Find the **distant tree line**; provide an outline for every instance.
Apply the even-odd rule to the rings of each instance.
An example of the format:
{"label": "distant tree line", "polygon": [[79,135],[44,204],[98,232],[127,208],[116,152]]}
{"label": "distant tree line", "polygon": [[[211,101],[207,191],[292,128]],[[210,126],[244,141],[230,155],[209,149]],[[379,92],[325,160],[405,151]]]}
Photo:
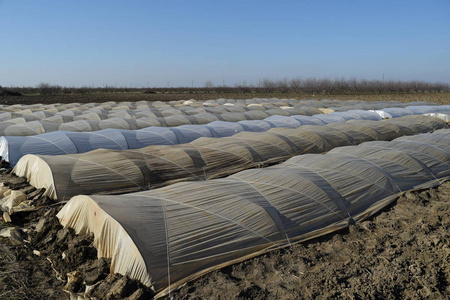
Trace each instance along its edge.
{"label": "distant tree line", "polygon": [[324,78],[320,79],[310,78],[299,78],[274,80],[266,78],[261,80],[255,85],[248,85],[245,81],[235,85],[235,88],[243,92],[256,91],[266,93],[298,93],[321,94],[373,94],[396,93],[409,93],[432,92],[442,92],[450,90],[450,84],[438,82],[432,83],[421,81],[403,81],[385,80],[347,79],[343,78],[335,79]]}
{"label": "distant tree line", "polygon": [[12,90],[12,89],[2,87],[1,85],[0,88],[0,96],[22,96],[22,94],[20,92]]}
{"label": "distant tree line", "polygon": [[16,95],[25,94],[53,95],[72,94],[115,93],[172,93],[177,94],[184,93],[188,94],[203,93],[287,93],[294,94],[298,93],[309,94],[327,94],[331,95],[348,94],[377,94],[400,93],[427,93],[450,91],[450,85],[447,83],[437,82],[433,83],[422,81],[371,80],[361,79],[352,79],[338,78],[334,79],[324,78],[319,79],[313,78],[295,78],[291,79],[285,78],[276,80],[265,78],[255,83],[249,83],[245,81],[238,82],[232,86],[216,85],[211,81],[205,82],[203,87],[166,87],[140,88],[109,86],[99,87],[64,87],[47,83],[41,83],[34,87],[20,87],[0,88],[0,95],[12,94]]}

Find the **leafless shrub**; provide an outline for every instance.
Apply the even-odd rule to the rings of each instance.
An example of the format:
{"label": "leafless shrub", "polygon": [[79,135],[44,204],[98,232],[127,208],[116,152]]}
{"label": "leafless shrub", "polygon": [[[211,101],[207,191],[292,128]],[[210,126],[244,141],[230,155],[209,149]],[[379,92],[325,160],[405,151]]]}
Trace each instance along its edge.
{"label": "leafless shrub", "polygon": [[63,89],[61,86],[57,85],[50,85],[52,84],[42,82],[37,85],[38,90],[40,95],[55,95],[61,93]]}

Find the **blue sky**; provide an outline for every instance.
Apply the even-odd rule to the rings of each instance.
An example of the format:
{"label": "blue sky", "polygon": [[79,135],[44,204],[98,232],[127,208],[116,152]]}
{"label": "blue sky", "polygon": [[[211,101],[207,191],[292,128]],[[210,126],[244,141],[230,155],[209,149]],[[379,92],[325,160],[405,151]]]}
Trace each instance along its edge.
{"label": "blue sky", "polygon": [[427,1],[311,0],[285,1],[198,1],[194,0],[100,1],[0,0],[0,86],[33,86],[41,82],[70,86],[98,86],[111,85],[139,87],[144,86],[202,86],[209,80],[217,84],[233,85],[244,80],[254,83],[263,78],[326,77],[380,79],[384,73],[386,79],[450,82],[450,0]]}

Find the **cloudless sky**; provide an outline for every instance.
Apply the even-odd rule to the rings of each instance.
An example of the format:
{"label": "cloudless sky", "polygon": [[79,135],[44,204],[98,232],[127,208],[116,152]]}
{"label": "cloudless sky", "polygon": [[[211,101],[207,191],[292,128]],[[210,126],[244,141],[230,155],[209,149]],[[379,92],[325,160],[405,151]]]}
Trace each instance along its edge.
{"label": "cloudless sky", "polygon": [[413,0],[299,0],[295,1],[173,0],[110,1],[82,0],[73,1],[39,0],[0,0],[0,86],[34,86],[41,82],[70,86],[98,86],[111,85],[141,87],[152,86],[202,86],[209,80],[216,84],[232,85],[245,80],[254,84],[263,78],[326,77],[380,79],[409,80],[450,82],[450,0],[417,1]]}

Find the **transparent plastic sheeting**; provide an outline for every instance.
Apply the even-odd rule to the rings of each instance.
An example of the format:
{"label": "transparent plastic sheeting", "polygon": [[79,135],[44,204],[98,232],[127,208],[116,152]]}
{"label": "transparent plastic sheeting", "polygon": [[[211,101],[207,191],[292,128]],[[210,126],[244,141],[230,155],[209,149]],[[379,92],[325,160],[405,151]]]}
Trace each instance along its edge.
{"label": "transparent plastic sheeting", "polygon": [[101,149],[82,154],[54,156],[46,156],[26,155],[19,161],[14,170],[17,175],[26,177],[33,186],[46,189],[46,195],[54,199],[65,200],[79,194],[115,194],[145,190],[180,181],[193,180],[205,180],[229,175],[245,169],[263,166],[283,161],[295,155],[306,153],[321,153],[340,146],[354,145],[373,140],[391,140],[400,136],[428,132],[447,127],[446,123],[439,119],[429,117],[415,116],[383,121],[354,121],[322,126],[305,125],[297,129],[283,128],[275,128],[265,132],[242,132],[231,137],[221,138],[202,138],[187,144],[173,146],[150,146],[142,149],[121,151]]}
{"label": "transparent plastic sheeting", "polygon": [[438,113],[448,111],[450,110],[450,105],[441,105],[437,106],[423,105],[417,105],[415,106],[408,106],[403,108],[401,107],[395,107],[385,108],[377,110],[372,110],[384,118],[395,118],[404,116],[409,115],[421,115],[429,113]]}
{"label": "transparent plastic sheeting", "polygon": [[353,119],[360,120],[381,120],[380,116],[373,112],[353,110],[353,111],[324,114],[319,114],[312,116],[294,115],[289,117],[285,116],[274,116],[268,117],[263,120],[249,120],[234,122],[215,121],[205,125],[184,125],[176,127],[150,127],[138,130],[107,129],[93,132],[70,132],[58,131],[35,136],[8,136],[0,137],[0,156],[14,166],[21,157],[27,154],[56,155],[82,153],[101,148],[121,150],[142,148],[151,145],[171,145],[187,143],[201,137],[223,137],[230,136],[243,131],[258,132],[266,131],[271,128],[281,127],[296,128],[303,125],[321,125],[336,122],[342,122]]}
{"label": "transparent plastic sheeting", "polygon": [[144,112],[153,112],[154,116],[168,116],[176,114],[186,114],[190,115],[205,112],[207,108],[212,111],[224,110],[231,112],[242,112],[246,108],[260,110],[275,108],[297,108],[303,106],[321,108],[323,107],[341,111],[345,111],[351,109],[378,109],[386,107],[400,107],[424,105],[435,105],[434,103],[424,102],[416,102],[404,103],[396,101],[371,101],[345,100],[333,100],[329,99],[313,100],[280,99],[274,98],[267,99],[261,98],[254,98],[252,99],[215,99],[203,101],[192,100],[181,100],[165,102],[158,101],[114,102],[112,101],[100,103],[72,103],[64,104],[60,103],[46,104],[18,104],[10,105],[0,104],[0,121],[4,121],[18,117],[22,117],[30,121],[48,118],[54,116],[61,116],[69,118],[73,118],[85,114],[96,114],[102,119],[107,118],[108,115],[115,116],[127,113],[132,116]]}
{"label": "transparent plastic sheeting", "polygon": [[223,112],[219,111],[212,112],[208,108],[208,112],[204,112],[192,115],[174,114],[175,115],[156,117],[152,111],[147,114],[141,113],[133,118],[130,117],[129,113],[105,117],[105,119],[98,118],[87,118],[96,114],[84,114],[66,122],[66,116],[56,116],[41,120],[35,120],[27,122],[24,118],[18,118],[4,122],[0,122],[0,135],[7,136],[31,136],[49,132],[58,131],[88,132],[111,128],[135,130],[151,126],[168,127],[189,124],[206,124],[215,121],[224,121],[235,122],[245,120],[260,120],[273,115],[282,115],[286,116],[295,115],[311,115],[321,113],[321,109],[304,107],[303,109],[297,108],[283,109],[279,108],[264,110],[248,110],[242,109],[238,112],[228,112],[225,107]]}
{"label": "transparent plastic sheeting", "polygon": [[266,168],[246,170],[223,179],[179,183],[155,190],[117,196],[103,195],[73,197],[57,215],[63,226],[74,228],[77,233],[92,232],[99,257],[110,257],[112,272],[125,274],[150,286],[161,296],[184,283],[210,271],[259,255],[266,252],[338,230],[368,217],[392,202],[401,193],[409,190],[439,185],[442,181],[450,178],[450,130],[445,129],[431,133],[399,138],[389,142],[381,141],[367,142],[360,145],[335,148],[326,154],[308,154],[296,156],[279,165]]}
{"label": "transparent plastic sheeting", "polygon": [[425,107],[418,104],[424,104],[428,107],[433,107],[432,103],[421,102],[403,103],[392,101],[365,102],[361,101],[272,99],[271,99],[255,99],[240,100],[226,99],[209,100],[204,102],[192,101],[172,101],[167,103],[139,101],[134,103],[130,102],[108,102],[100,104],[92,103],[84,104],[74,103],[70,104],[32,105],[14,105],[10,106],[0,105],[0,136],[24,136],[41,134],[46,132],[61,131],[90,132],[110,128],[135,130],[151,126],[158,126],[167,127],[188,124],[204,124],[218,120],[235,122],[241,120],[259,120],[271,115],[313,115],[321,112],[342,111],[353,109],[371,109],[375,110],[393,106],[404,107]]}
{"label": "transparent plastic sheeting", "polygon": [[450,121],[450,110],[446,111],[445,111],[438,113],[425,113],[422,115],[426,116],[429,116],[439,118],[447,122],[448,124]]}

